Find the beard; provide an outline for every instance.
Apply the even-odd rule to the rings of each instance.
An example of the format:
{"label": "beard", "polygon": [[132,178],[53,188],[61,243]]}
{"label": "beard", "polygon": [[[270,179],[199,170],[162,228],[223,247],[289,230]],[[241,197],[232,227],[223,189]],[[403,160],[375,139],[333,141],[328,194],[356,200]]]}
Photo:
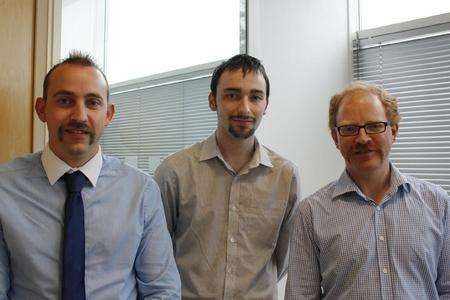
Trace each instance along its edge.
{"label": "beard", "polygon": [[[257,126],[256,125],[256,119],[253,117],[245,115],[234,115],[229,118],[230,124],[228,130],[231,135],[236,138],[242,139],[246,139],[254,135]],[[236,118],[250,120],[253,122],[252,126],[249,130],[246,126],[235,125],[234,126],[232,122],[233,118]]]}
{"label": "beard", "polygon": [[228,129],[229,132],[233,137],[241,139],[246,139],[254,135],[256,128],[254,127],[247,131],[243,130],[240,130],[240,126],[239,128],[235,128],[239,126],[230,126]]}
{"label": "beard", "polygon": [[89,135],[89,145],[91,145],[95,142],[96,136],[95,132],[92,131],[86,124],[74,121],[71,121],[66,125],[58,127],[58,133],[57,131],[58,140],[63,143],[64,133],[67,130],[81,130],[85,132]]}

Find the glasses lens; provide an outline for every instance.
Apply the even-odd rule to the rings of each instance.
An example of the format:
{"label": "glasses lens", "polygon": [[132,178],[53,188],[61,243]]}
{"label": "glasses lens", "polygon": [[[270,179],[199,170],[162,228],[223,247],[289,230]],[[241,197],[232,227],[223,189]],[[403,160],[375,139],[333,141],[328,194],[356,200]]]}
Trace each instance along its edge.
{"label": "glasses lens", "polygon": [[339,133],[343,136],[347,136],[354,135],[358,134],[359,128],[358,126],[350,125],[339,126]]}
{"label": "glasses lens", "polygon": [[385,131],[386,125],[385,123],[381,122],[377,123],[374,123],[365,125],[365,129],[367,133],[380,133],[384,131]]}

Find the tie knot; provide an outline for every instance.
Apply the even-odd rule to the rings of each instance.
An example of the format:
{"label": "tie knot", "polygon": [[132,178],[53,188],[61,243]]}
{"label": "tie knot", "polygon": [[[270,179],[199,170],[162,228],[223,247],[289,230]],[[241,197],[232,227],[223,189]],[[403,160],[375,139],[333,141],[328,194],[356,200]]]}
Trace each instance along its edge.
{"label": "tie knot", "polygon": [[78,171],[71,173],[72,174],[67,173],[63,175],[63,178],[66,183],[66,186],[69,193],[80,193],[83,188],[86,182],[86,178],[84,174],[79,171]]}

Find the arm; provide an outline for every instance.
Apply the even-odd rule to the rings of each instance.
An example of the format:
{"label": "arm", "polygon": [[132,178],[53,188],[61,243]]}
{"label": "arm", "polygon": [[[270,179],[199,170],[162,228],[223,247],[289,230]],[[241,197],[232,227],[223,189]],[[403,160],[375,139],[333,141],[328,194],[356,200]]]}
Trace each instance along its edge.
{"label": "arm", "polygon": [[3,228],[0,222],[0,300],[8,299],[7,295],[10,287],[10,272],[9,257],[7,247],[4,239],[3,232]]}
{"label": "arm", "polygon": [[299,177],[297,168],[293,166],[293,173],[292,178],[290,183],[288,204],[287,205],[284,219],[280,229],[280,231],[275,250],[275,254],[277,266],[277,276],[279,281],[286,274],[288,265],[289,251],[289,238],[292,226],[294,219],[298,206],[300,198]]}
{"label": "arm", "polygon": [[144,194],[144,228],[141,241],[137,253],[135,264],[136,277],[139,296],[145,299],[180,299],[180,293],[181,286],[179,274],[174,260],[170,237],[167,228],[159,189],[154,181],[151,179]]}
{"label": "arm", "polygon": [[437,278],[436,285],[439,296],[441,300],[446,299],[450,299],[450,198],[446,192],[442,191],[443,193],[446,205],[444,211],[444,217],[443,221],[444,229],[443,245],[438,263]]}
{"label": "arm", "polygon": [[314,241],[313,232],[312,219],[310,205],[307,200],[303,200],[300,205],[299,210],[294,222],[291,238],[291,248],[287,282],[285,295],[285,299],[289,300],[298,299],[320,299],[321,291],[321,279],[318,255],[319,251]]}
{"label": "arm", "polygon": [[[174,241],[174,235],[176,231],[177,220],[178,216],[178,182],[177,177],[173,169],[168,165],[167,161],[164,161],[155,171],[154,179],[158,183],[162,198],[167,225],[170,235]],[[175,246],[174,242],[174,251],[176,251]]]}

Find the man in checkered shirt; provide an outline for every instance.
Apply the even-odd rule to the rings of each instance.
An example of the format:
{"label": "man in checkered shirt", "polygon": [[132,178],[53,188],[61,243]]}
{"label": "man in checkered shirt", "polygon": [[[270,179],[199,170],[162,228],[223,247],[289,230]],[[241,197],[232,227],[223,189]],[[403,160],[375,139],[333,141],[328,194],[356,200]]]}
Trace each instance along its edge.
{"label": "man in checkered shirt", "polygon": [[380,88],[363,82],[355,82],[331,98],[329,112],[329,126],[333,140],[345,160],[346,169],[340,177],[301,202],[292,233],[286,299],[450,299],[450,199],[448,194],[438,186],[401,173],[389,160],[389,153],[398,133],[400,117],[396,99]]}

